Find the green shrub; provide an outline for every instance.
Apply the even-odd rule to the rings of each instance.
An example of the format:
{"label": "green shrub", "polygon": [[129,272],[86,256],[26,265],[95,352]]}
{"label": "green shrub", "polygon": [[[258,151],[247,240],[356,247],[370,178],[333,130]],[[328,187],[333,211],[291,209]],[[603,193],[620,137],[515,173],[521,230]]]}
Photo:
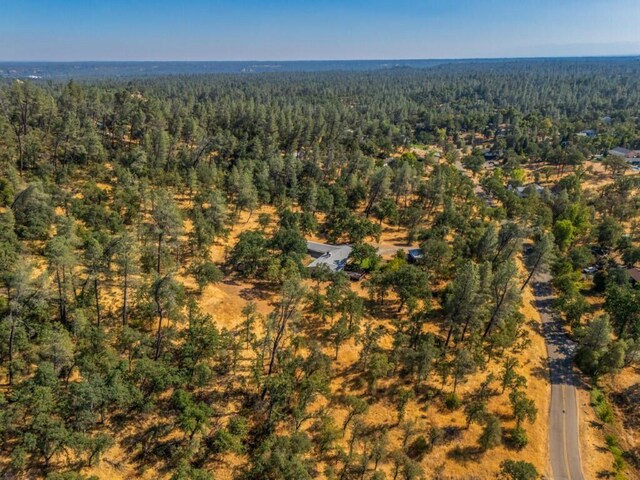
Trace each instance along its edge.
{"label": "green shrub", "polygon": [[479,443],[483,451],[486,451],[502,444],[502,428],[501,423],[498,417],[493,415],[487,417],[486,424],[479,439]]}
{"label": "green shrub", "polygon": [[9,206],[13,201],[15,195],[15,191],[9,179],[0,176],[0,206]]}
{"label": "green shrub", "polygon": [[610,449],[614,447],[619,447],[619,444],[617,439],[614,435],[608,434],[605,438],[605,444],[606,442],[608,448]]}
{"label": "green shrub", "polygon": [[595,408],[596,414],[600,420],[606,423],[612,423],[613,419],[613,412],[610,406],[606,402],[599,405]]}
{"label": "green shrub", "polygon": [[616,473],[614,478],[617,480],[627,480],[626,474],[622,473],[626,470],[627,466],[625,459],[625,452],[619,444],[617,437],[613,435],[609,434],[605,438],[606,445],[613,456],[614,457],[613,468]]}
{"label": "green shrub", "polygon": [[604,401],[604,393],[599,389],[595,387],[594,387],[591,392],[591,405],[594,406]]}
{"label": "green shrub", "polygon": [[516,427],[512,432],[510,440],[513,447],[518,450],[521,450],[528,445],[528,437],[525,429],[521,427]]}
{"label": "green shrub", "polygon": [[520,461],[506,460],[501,463],[501,468],[499,478],[507,480],[535,480],[539,478],[539,474],[534,465],[528,462]]}
{"label": "green shrub", "polygon": [[[615,456],[613,465],[614,471],[615,471],[619,473],[623,472],[626,468],[626,463],[623,457],[617,456]],[[624,476],[621,478],[625,478]],[[615,476],[618,477],[618,475]]]}
{"label": "green shrub", "polygon": [[219,454],[230,452],[237,453],[242,453],[243,449],[243,446],[239,438],[228,431],[224,429],[216,431],[210,444],[211,451],[214,453]]}
{"label": "green shrub", "polygon": [[241,438],[245,437],[248,431],[248,424],[247,419],[241,416],[237,416],[232,418],[229,422],[228,429],[230,433]]}
{"label": "green shrub", "polygon": [[606,423],[610,423],[613,421],[614,417],[613,411],[607,401],[605,396],[603,392],[597,388],[593,388],[591,395],[591,404],[598,418],[602,421]]}
{"label": "green shrub", "polygon": [[618,439],[613,435],[610,434],[605,437],[605,441],[609,450],[614,457],[614,461],[613,468],[617,473],[616,478],[627,478],[620,475],[626,468],[626,463],[624,457],[625,453],[619,444]]}
{"label": "green shrub", "polygon": [[412,459],[420,461],[424,456],[430,449],[431,447],[430,443],[426,440],[424,436],[419,436],[409,445],[407,451],[407,455]]}
{"label": "green shrub", "polygon": [[444,402],[446,408],[451,411],[456,410],[461,407],[461,401],[458,395],[454,393],[451,393],[446,395]]}
{"label": "green shrub", "polygon": [[436,426],[432,426],[429,431],[429,435],[430,449],[432,449],[436,446],[440,445],[444,443],[445,437],[444,431],[440,428]]}

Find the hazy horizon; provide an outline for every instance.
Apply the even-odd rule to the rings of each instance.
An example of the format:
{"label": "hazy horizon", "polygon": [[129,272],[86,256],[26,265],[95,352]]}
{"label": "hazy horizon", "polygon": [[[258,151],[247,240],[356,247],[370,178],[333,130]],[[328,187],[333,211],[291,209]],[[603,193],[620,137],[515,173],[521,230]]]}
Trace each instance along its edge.
{"label": "hazy horizon", "polygon": [[70,64],[87,63],[253,63],[272,63],[333,62],[387,62],[400,61],[404,62],[417,61],[480,61],[503,60],[550,60],[591,59],[640,58],[640,51],[637,52],[616,54],[552,55],[513,56],[435,57],[412,58],[408,57],[364,58],[303,58],[281,59],[274,58],[260,59],[254,58],[220,59],[213,58],[196,60],[174,59],[164,59],[160,60],[150,59],[97,59],[83,58],[72,60],[59,60],[37,59],[16,60],[0,58],[0,64],[21,63],[43,64],[47,63],[60,64],[66,63]]}
{"label": "hazy horizon", "polygon": [[312,60],[264,61],[76,61],[66,62],[44,61],[0,61],[0,78],[24,78],[49,80],[152,77],[179,75],[285,73],[306,72],[347,72],[380,71],[398,68],[408,68],[416,70],[428,70],[438,67],[445,68],[463,66],[483,70],[492,70],[501,65],[527,65],[531,67],[537,64],[564,64],[570,66],[605,64],[609,65],[630,66],[638,63],[640,56],[608,56],[606,57],[559,57],[513,58],[459,59],[392,59],[370,60]]}

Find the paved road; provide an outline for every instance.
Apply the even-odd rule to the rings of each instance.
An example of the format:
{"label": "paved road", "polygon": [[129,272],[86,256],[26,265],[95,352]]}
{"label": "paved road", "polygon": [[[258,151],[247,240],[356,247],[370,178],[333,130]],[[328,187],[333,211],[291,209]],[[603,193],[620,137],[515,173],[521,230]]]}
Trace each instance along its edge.
{"label": "paved road", "polygon": [[[539,274],[534,279],[533,289],[536,306],[542,320],[542,326],[547,346],[551,385],[551,405],[549,413],[549,453],[551,465],[551,480],[584,480],[580,450],[580,417],[578,407],[578,393],[576,389],[580,379],[573,370],[573,354],[575,345],[565,332],[560,321],[551,309],[553,300],[551,288],[551,276]],[[483,188],[474,181],[474,192],[492,206],[492,201],[486,194]],[[459,160],[454,165],[459,170],[469,175]]]}
{"label": "paved road", "polygon": [[551,309],[553,299],[549,275],[537,275],[533,287],[536,306],[540,313],[547,346],[551,386],[551,401],[549,421],[549,437],[550,459],[553,480],[584,480],[582,469],[579,438],[579,424],[578,393],[576,388],[579,383],[579,378],[574,371],[572,361],[574,345],[565,332],[559,319],[553,313]]}
{"label": "paved road", "polygon": [[[573,354],[575,346],[564,330],[561,321],[551,310],[553,298],[549,275],[538,274],[534,279],[533,288],[536,306],[541,316],[547,347],[551,386],[551,400],[549,420],[549,443],[551,471],[551,480],[584,480],[580,451],[578,393],[576,388],[579,383],[579,378],[573,370]],[[482,187],[475,183],[474,192],[492,206],[492,201],[485,193]],[[455,167],[468,175],[461,162],[457,160]]]}

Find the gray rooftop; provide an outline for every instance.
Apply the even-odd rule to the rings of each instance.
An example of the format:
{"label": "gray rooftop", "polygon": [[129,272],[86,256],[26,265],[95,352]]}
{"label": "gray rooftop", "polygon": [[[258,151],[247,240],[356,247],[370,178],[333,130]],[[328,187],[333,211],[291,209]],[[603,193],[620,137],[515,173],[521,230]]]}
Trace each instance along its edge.
{"label": "gray rooftop", "polygon": [[615,155],[624,157],[628,159],[631,158],[640,158],[640,150],[632,150],[625,148],[621,147],[617,147],[612,149],[607,152],[611,155]]}
{"label": "gray rooftop", "polygon": [[582,136],[586,136],[591,137],[596,136],[596,131],[592,129],[585,129],[578,133],[578,135]]}
{"label": "gray rooftop", "polygon": [[609,153],[615,155],[626,155],[632,152],[631,151],[631,150],[621,147],[616,147],[610,150],[609,149]]}
{"label": "gray rooftop", "polygon": [[315,259],[307,266],[310,268],[315,268],[322,264],[326,265],[334,272],[342,270],[346,264],[348,258],[352,251],[352,247],[348,245],[332,245],[309,241],[307,241],[307,251]]}
{"label": "gray rooftop", "polygon": [[640,269],[637,267],[632,267],[627,269],[627,272],[633,281],[638,282],[640,281]]}
{"label": "gray rooftop", "polygon": [[415,248],[413,249],[409,249],[408,251],[408,255],[413,258],[416,259],[422,258],[423,256],[423,250],[419,248]]}
{"label": "gray rooftop", "polygon": [[531,190],[535,190],[536,192],[541,193],[544,191],[544,187],[541,186],[535,183],[533,183],[523,186],[519,186],[515,187],[515,190],[518,196],[525,197],[526,197]]}

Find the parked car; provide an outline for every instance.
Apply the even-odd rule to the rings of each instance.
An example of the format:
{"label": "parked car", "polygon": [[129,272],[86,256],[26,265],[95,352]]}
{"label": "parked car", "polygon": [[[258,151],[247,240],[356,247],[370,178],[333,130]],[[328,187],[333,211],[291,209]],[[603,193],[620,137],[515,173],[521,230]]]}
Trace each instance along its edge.
{"label": "parked car", "polygon": [[583,273],[590,275],[595,274],[599,269],[596,265],[588,267],[584,269],[583,268]]}

